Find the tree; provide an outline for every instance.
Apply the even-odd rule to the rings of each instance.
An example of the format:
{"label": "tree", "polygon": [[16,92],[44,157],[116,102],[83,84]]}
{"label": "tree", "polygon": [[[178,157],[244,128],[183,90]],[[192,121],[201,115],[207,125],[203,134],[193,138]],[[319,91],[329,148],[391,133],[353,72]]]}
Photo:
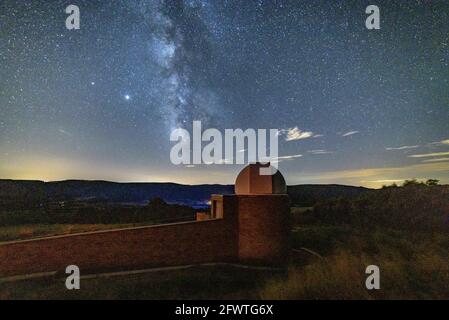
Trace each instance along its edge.
{"label": "tree", "polygon": [[410,186],[415,186],[420,185],[423,183],[421,182],[417,182],[419,181],[415,178],[409,180],[408,179],[404,181],[402,185],[403,187]]}
{"label": "tree", "polygon": [[428,179],[425,183],[426,185],[431,186],[435,186],[439,184],[439,180],[437,179]]}
{"label": "tree", "polygon": [[150,200],[148,204],[149,207],[163,207],[167,205],[167,204],[163,199],[159,197],[155,197]]}
{"label": "tree", "polygon": [[382,189],[393,188],[395,188],[399,186],[395,183],[390,184],[392,185],[382,185]]}

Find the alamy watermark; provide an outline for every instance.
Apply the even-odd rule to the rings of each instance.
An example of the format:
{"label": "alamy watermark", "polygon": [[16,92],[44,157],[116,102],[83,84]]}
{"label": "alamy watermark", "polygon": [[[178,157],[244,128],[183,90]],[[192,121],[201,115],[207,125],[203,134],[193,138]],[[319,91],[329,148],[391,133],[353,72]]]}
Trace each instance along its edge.
{"label": "alamy watermark", "polygon": [[76,5],[70,4],[72,5],[67,6],[65,10],[65,12],[70,15],[66,18],[66,19],[65,23],[68,30],[79,30],[80,28],[80,10],[78,6]]}
{"label": "alamy watermark", "polygon": [[[170,151],[170,159],[172,163],[176,165],[207,164],[245,164],[245,153],[247,156],[247,163],[270,163],[272,167],[260,167],[260,175],[271,175],[277,172],[278,166],[278,143],[279,129],[273,129],[253,129],[224,129],[224,142],[222,132],[214,128],[208,128],[202,132],[202,128],[201,121],[193,121],[192,134],[187,130],[182,128],[175,129],[171,132],[170,141],[177,141]],[[203,142],[207,143],[203,149]],[[269,142],[269,148],[267,145],[267,139]]]}
{"label": "alamy watermark", "polygon": [[66,278],[65,284],[67,289],[70,290],[79,290],[80,288],[80,270],[78,266],[74,265],[70,265],[66,267],[65,273],[70,275]]}
{"label": "alamy watermark", "polygon": [[365,273],[370,275],[366,278],[365,285],[368,290],[379,290],[380,288],[380,268],[376,265],[370,265],[366,267]]}
{"label": "alamy watermark", "polygon": [[[80,30],[80,10],[78,6],[73,4],[69,4],[65,9],[65,13],[69,15],[66,19],[65,23],[68,30]],[[365,10],[365,13],[369,15],[365,21],[365,25],[368,30],[380,30],[380,8],[376,5],[368,5]]]}

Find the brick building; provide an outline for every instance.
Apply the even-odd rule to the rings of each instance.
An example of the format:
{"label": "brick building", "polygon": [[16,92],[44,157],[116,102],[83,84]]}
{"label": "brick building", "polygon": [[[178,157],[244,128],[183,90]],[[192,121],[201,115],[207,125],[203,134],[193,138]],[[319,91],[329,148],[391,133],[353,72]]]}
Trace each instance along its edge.
{"label": "brick building", "polygon": [[63,273],[67,265],[77,265],[83,273],[116,270],[120,270],[217,262],[233,262],[267,264],[278,264],[283,262],[289,250],[289,233],[290,229],[289,208],[289,199],[286,193],[286,183],[281,173],[277,172],[273,175],[260,175],[260,169],[265,167],[260,164],[251,164],[242,170],[236,180],[234,195],[211,195],[211,213],[207,215],[199,215],[197,221],[90,232],[0,243],[0,277],[56,271]]}

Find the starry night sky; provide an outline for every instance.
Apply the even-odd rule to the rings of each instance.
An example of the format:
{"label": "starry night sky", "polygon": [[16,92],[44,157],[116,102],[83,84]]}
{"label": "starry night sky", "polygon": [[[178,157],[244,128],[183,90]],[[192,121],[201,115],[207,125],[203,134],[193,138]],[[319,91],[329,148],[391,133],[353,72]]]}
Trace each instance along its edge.
{"label": "starry night sky", "polygon": [[[240,1],[137,1],[22,1],[2,0],[0,4],[0,178],[53,180],[74,179],[101,179],[117,181],[171,181],[183,183],[232,183],[242,165],[214,165],[174,166],[169,160],[171,130],[177,127],[190,128],[193,120],[201,120],[204,128],[276,128],[280,130],[279,151],[282,160],[279,166],[289,184],[308,183],[340,183],[376,187],[409,178],[436,178],[449,184],[449,1]],[[65,7],[70,4],[78,4],[81,14],[81,30],[67,30]],[[381,30],[367,30],[365,7],[371,4],[380,6]]]}

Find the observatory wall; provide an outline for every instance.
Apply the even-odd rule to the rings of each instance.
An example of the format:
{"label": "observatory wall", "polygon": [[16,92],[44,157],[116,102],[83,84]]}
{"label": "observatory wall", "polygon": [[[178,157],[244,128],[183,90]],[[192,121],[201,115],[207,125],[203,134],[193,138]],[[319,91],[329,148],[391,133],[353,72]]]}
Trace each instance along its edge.
{"label": "observatory wall", "polygon": [[213,262],[233,262],[273,264],[282,264],[289,248],[289,198],[286,194],[240,195],[213,195],[212,219],[197,221],[111,230],[107,230],[0,243],[0,278],[18,275],[49,272],[64,273],[67,265],[77,265],[83,274],[112,271],[195,264]]}
{"label": "observatory wall", "polygon": [[237,260],[238,254],[238,216],[232,201],[228,201],[226,205],[226,215],[220,219],[131,228],[114,230],[109,230],[43,238],[39,239],[0,243],[0,277],[55,271],[64,273],[67,266],[73,264],[78,266],[82,273],[154,267],[183,265],[210,262],[232,262]]}
{"label": "observatory wall", "polygon": [[277,264],[282,264],[287,256],[289,249],[289,240],[291,222],[289,212],[289,195],[277,194],[271,195],[236,195],[239,215],[239,260],[242,262],[259,262]]}

